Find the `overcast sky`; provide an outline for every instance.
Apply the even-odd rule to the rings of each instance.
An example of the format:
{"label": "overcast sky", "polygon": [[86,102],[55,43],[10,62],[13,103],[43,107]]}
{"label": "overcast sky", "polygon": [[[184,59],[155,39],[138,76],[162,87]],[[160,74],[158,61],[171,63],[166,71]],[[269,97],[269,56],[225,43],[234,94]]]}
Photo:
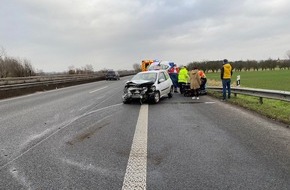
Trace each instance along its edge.
{"label": "overcast sky", "polygon": [[67,71],[70,66],[77,68],[92,65],[95,71],[103,69],[132,70],[134,62],[140,64],[142,59],[155,59],[172,61],[179,65],[185,65],[193,61],[214,60],[220,60],[226,58],[231,61],[253,59],[257,60],[268,59],[286,58],[286,51],[290,50],[290,0],[284,0],[1,0],[0,11],[0,47],[5,50],[8,56],[29,60],[34,68],[46,72],[58,72]]}

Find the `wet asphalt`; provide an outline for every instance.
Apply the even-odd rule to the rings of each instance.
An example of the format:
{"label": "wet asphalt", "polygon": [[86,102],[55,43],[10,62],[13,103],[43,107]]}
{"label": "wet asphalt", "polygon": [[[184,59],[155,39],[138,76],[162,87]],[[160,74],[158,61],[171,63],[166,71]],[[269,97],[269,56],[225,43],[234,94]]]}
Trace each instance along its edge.
{"label": "wet asphalt", "polygon": [[[130,104],[123,104],[121,98],[123,87],[127,78],[123,78],[119,81],[103,81],[49,91],[36,93],[31,95],[8,99],[0,101],[0,189],[122,189],[124,178],[141,105],[137,102]],[[171,99],[163,98],[157,105],[149,104],[148,115],[147,165],[146,182],[147,189],[265,189],[290,189],[290,130],[283,125],[248,111],[207,96],[201,96],[199,100],[193,100],[180,94],[175,93]]]}

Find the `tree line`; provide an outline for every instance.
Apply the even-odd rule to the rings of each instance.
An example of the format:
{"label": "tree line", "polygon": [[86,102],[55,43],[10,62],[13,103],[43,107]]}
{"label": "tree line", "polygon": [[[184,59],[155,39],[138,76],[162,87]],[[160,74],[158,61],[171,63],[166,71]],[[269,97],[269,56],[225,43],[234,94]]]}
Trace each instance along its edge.
{"label": "tree line", "polygon": [[[6,51],[2,48],[0,48],[0,78],[13,77],[23,77],[34,76],[44,74],[40,71],[36,72],[29,60],[25,59],[21,59],[7,56]],[[247,71],[252,70],[256,71],[261,70],[272,70],[277,68],[282,69],[290,69],[290,50],[287,55],[288,55],[289,59],[281,60],[280,59],[276,60],[271,59],[258,61],[254,60],[240,61],[236,61],[230,62],[232,66],[234,71]],[[190,70],[196,67],[207,72],[219,72],[221,68],[222,64],[222,60],[215,61],[202,61],[198,62],[194,61],[188,64],[187,65],[188,69]],[[70,66],[67,73],[70,74],[90,74],[94,73],[93,66],[89,64],[84,67],[80,68],[75,68],[74,66]],[[140,64],[136,63],[132,65],[135,72],[140,72],[141,68]]]}
{"label": "tree line", "polygon": [[[236,61],[230,62],[232,66],[234,71],[247,71],[254,70],[252,71],[267,70],[273,70],[277,68],[281,69],[290,69],[290,59],[282,60],[277,59],[279,60],[267,59],[269,60],[264,60],[258,61],[254,60],[240,61]],[[188,69],[191,70],[195,67],[199,69],[203,70],[206,72],[216,72],[220,71],[223,61],[221,60],[217,60],[219,61],[210,61],[192,62],[187,65]]]}
{"label": "tree line", "polygon": [[73,66],[69,66],[68,70],[68,74],[93,74],[94,72],[93,66],[91,64],[87,64],[86,66],[80,68],[76,68]]}
{"label": "tree line", "polygon": [[34,69],[29,60],[25,59],[16,58],[8,56],[4,48],[2,47],[0,47],[0,78],[13,77],[23,77],[32,76],[36,75],[35,69]]}
{"label": "tree line", "polygon": [[35,70],[31,64],[27,59],[23,59],[23,60],[10,57],[4,57],[0,56],[0,78],[13,77],[20,77],[35,76],[36,74]]}

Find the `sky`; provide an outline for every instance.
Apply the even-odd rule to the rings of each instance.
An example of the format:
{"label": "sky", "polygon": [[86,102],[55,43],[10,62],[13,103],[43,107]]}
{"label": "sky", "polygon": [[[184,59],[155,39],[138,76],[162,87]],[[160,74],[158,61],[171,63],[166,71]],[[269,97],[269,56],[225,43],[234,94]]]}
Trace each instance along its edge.
{"label": "sky", "polygon": [[32,66],[37,70],[45,72],[62,72],[67,71],[71,68],[82,68],[90,64],[95,71],[106,69],[123,70],[133,70],[133,65],[145,59],[155,59],[175,62],[178,65],[185,65],[194,61],[221,60],[226,58],[231,61],[244,60],[287,59],[286,52],[290,50],[290,0],[285,0],[1,0],[0,13],[0,48],[9,56],[29,60]]}

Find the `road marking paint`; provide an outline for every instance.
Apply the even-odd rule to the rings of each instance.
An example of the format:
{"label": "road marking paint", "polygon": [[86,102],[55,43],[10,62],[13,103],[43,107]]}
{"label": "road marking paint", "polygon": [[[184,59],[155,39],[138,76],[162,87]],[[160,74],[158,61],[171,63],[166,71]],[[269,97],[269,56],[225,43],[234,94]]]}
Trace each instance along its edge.
{"label": "road marking paint", "polygon": [[215,102],[203,102],[206,104],[213,104],[217,102]]}
{"label": "road marking paint", "polygon": [[100,88],[89,92],[89,93],[93,93],[106,88],[109,86],[105,86],[105,87]]}
{"label": "road marking paint", "polygon": [[145,104],[141,106],[137,123],[134,136],[130,154],[126,170],[125,177],[123,183],[122,190],[141,189],[145,190],[146,188],[146,184],[147,162],[147,142],[148,120],[148,105]]}
{"label": "road marking paint", "polygon": [[91,106],[92,105],[88,105],[83,107],[82,107],[78,110],[81,111]]}

